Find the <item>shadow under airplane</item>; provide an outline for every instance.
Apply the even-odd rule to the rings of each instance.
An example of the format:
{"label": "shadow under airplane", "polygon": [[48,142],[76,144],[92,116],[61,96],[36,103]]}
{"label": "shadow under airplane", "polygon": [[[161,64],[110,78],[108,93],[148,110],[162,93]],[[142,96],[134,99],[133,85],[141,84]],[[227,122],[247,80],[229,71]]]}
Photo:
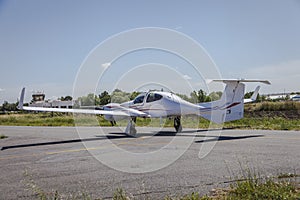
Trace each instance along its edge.
{"label": "shadow under airplane", "polygon": [[41,146],[50,145],[66,144],[71,143],[75,143],[84,142],[93,141],[109,139],[114,139],[127,138],[131,138],[131,137],[124,135],[120,135],[120,133],[117,137],[117,135],[97,136],[95,138],[77,139],[65,140],[59,141],[45,142],[37,143],[25,144],[15,145],[5,146],[1,147],[1,151],[8,149],[20,148],[27,147]]}
{"label": "shadow under airplane", "polygon": [[237,140],[252,138],[261,137],[265,136],[263,135],[254,135],[238,136],[217,136],[201,135],[197,137],[213,137],[215,138],[201,140],[197,141],[194,142],[196,143],[200,143],[216,141],[220,141]]}

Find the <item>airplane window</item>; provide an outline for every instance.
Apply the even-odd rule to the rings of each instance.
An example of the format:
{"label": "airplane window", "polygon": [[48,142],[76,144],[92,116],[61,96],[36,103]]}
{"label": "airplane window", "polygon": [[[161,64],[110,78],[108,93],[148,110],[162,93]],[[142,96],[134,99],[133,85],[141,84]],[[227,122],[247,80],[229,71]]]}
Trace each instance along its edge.
{"label": "airplane window", "polygon": [[163,96],[159,94],[154,93],[150,93],[147,97],[147,98],[146,102],[153,102],[161,99]]}
{"label": "airplane window", "polygon": [[141,96],[139,96],[136,98],[135,99],[133,103],[135,104],[144,102],[143,101],[145,96],[143,95]]}

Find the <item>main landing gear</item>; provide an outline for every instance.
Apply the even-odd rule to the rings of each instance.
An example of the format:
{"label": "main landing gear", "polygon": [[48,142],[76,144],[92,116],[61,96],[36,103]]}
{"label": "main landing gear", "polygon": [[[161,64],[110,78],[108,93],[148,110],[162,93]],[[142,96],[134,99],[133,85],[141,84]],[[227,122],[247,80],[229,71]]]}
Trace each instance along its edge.
{"label": "main landing gear", "polygon": [[176,116],[174,119],[174,127],[177,133],[182,132],[181,117],[182,116]]}
{"label": "main landing gear", "polygon": [[116,125],[116,121],[112,120],[114,121],[110,121],[111,125],[111,126],[115,126]]}
{"label": "main landing gear", "polygon": [[125,131],[126,135],[130,136],[135,137],[137,131],[136,130],[135,125],[136,121],[136,117],[131,117],[131,119],[129,120]]}

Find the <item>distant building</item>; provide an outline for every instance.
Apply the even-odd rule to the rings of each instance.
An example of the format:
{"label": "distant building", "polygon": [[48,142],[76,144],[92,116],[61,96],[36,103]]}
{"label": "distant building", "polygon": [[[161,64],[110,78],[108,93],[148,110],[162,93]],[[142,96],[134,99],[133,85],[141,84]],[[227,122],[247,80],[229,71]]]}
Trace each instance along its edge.
{"label": "distant building", "polygon": [[40,107],[57,108],[73,108],[73,104],[74,105],[78,102],[74,100],[69,101],[53,100],[45,100],[45,94],[42,92],[36,92],[32,94],[32,99],[29,105],[29,106],[34,107]]}
{"label": "distant building", "polygon": [[269,94],[265,95],[268,100],[287,100],[300,101],[300,96],[299,94],[289,93],[277,93],[275,94]]}
{"label": "distant building", "polygon": [[41,92],[37,92],[33,94],[32,95],[32,102],[44,101],[45,97],[45,94]]}
{"label": "distant building", "polygon": [[272,100],[282,99],[286,99],[289,94],[285,93],[277,93],[275,94],[270,94],[266,95],[267,99]]}

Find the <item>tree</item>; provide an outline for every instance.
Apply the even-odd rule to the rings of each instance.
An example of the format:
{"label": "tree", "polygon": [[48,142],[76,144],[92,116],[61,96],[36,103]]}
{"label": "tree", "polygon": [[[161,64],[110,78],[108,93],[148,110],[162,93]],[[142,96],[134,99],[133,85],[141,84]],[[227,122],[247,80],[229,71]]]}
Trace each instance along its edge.
{"label": "tree", "polygon": [[[247,92],[244,96],[245,99],[247,99],[251,98],[254,92],[255,91],[250,91],[252,92]],[[266,99],[264,98],[263,100],[261,97],[259,94],[259,92],[257,96],[257,101],[261,101]]]}
{"label": "tree", "polygon": [[198,103],[198,96],[196,91],[193,91],[190,95],[191,99],[190,97],[190,102],[194,103]]}
{"label": "tree", "polygon": [[206,100],[206,94],[201,88],[198,92],[198,103],[205,102]]}
{"label": "tree", "polygon": [[191,102],[196,103],[206,102],[211,101],[211,98],[208,96],[207,96],[205,91],[201,89],[198,92],[194,91],[190,94],[191,98]]}
{"label": "tree", "polygon": [[99,104],[101,105],[105,105],[109,103],[110,103],[111,99],[111,97],[107,91],[102,92],[98,97],[99,97]]}
{"label": "tree", "polygon": [[81,106],[93,106],[97,103],[95,102],[96,98],[95,98],[96,96],[92,93],[88,94],[87,96],[79,97],[78,100],[79,101]]}
{"label": "tree", "polygon": [[260,95],[262,96],[258,95],[258,101],[261,102],[266,101],[267,100],[267,96],[265,95]]}
{"label": "tree", "polygon": [[124,92],[123,91],[119,89],[116,89],[112,92],[111,97],[111,102],[116,103],[122,103],[130,100],[130,93]]}
{"label": "tree", "polygon": [[191,97],[190,99],[187,95],[183,94],[179,94],[177,93],[176,95],[189,102],[193,102],[191,101]]}
{"label": "tree", "polygon": [[16,103],[8,103],[7,101],[3,101],[5,102],[2,104],[2,111],[16,111],[17,109],[18,102]]}
{"label": "tree", "polygon": [[71,96],[67,96],[63,97],[63,96],[59,99],[62,101],[71,101],[73,98]]}
{"label": "tree", "polygon": [[130,96],[130,100],[132,100],[136,98],[140,93],[141,92],[137,92],[135,91],[133,92],[132,92]]}
{"label": "tree", "polygon": [[222,92],[220,91],[216,92],[211,92],[209,95],[211,101],[215,101],[220,99],[222,95]]}
{"label": "tree", "polygon": [[285,100],[287,101],[291,99],[289,94],[288,93],[284,99]]}
{"label": "tree", "polygon": [[250,91],[252,92],[247,92],[244,96],[245,99],[247,99],[251,98],[252,94],[253,96],[254,91]]}

